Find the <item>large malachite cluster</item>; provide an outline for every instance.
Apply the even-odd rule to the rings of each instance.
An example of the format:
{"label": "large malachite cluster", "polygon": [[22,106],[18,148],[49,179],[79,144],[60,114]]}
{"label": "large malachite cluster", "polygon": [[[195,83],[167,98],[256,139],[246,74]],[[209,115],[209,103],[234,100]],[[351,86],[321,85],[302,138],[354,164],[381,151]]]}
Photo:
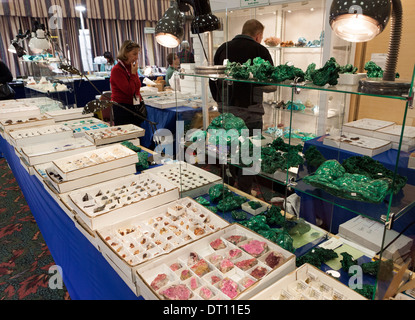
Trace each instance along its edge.
{"label": "large malachite cluster", "polygon": [[285,143],[283,139],[279,137],[269,144],[261,149],[261,169],[264,173],[273,174],[278,170],[284,171],[291,167],[295,167],[304,163],[304,159],[299,153],[303,148],[301,144],[294,146]]}
{"label": "large malachite cluster", "polygon": [[225,71],[227,76],[237,79],[246,80],[253,79],[261,81],[283,82],[287,80],[293,80],[296,82],[310,81],[317,86],[323,86],[327,84],[331,85],[335,85],[338,83],[339,73],[355,73],[357,69],[349,64],[345,66],[340,66],[333,57],[329,59],[322,68],[316,70],[316,64],[314,63],[309,65],[306,71],[289,64],[285,64],[274,66],[269,62],[259,57],[252,60],[250,59],[244,63],[232,62],[228,61]]}

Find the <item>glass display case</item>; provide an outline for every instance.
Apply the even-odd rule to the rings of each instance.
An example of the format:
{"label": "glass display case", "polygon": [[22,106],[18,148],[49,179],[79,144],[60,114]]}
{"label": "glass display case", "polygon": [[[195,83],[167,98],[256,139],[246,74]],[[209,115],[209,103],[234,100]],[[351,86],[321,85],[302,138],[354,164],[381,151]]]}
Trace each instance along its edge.
{"label": "glass display case", "polygon": [[[216,195],[223,200],[219,214],[256,231],[296,254],[298,267],[305,262],[315,261],[318,267],[370,299],[383,299],[392,297],[391,288],[396,281],[405,280],[411,277],[412,241],[415,173],[408,165],[410,153],[415,147],[411,126],[405,124],[408,110],[412,108],[414,73],[408,81],[412,84],[408,94],[400,96],[360,92],[357,84],[330,83],[316,84],[310,74],[330,63],[337,66],[337,80],[339,76],[339,68],[354,62],[354,47],[349,43],[344,43],[332,34],[328,25],[326,1],[307,1],[311,4],[318,3],[321,7],[308,12],[320,14],[321,18],[312,21],[323,21],[317,37],[321,47],[270,47],[274,62],[273,68],[258,59],[250,66],[229,62],[224,74],[198,74],[191,70],[182,70],[180,78],[200,84],[205,100],[212,97],[212,84],[220,93],[221,97],[214,117],[209,116],[211,111],[205,104],[203,130],[190,128],[182,139],[177,157],[222,177],[223,185],[217,186]],[[261,124],[248,132],[243,131],[251,126],[244,121],[239,109],[228,103],[231,99],[230,89],[240,85],[260,97],[258,105],[263,105],[265,112]],[[370,119],[354,119],[349,116],[350,100],[356,97],[372,97],[386,106],[390,101],[399,102],[399,108],[393,110],[397,122],[374,117]],[[266,14],[275,16],[276,35],[284,41],[295,40],[303,34],[290,25],[291,14],[296,15],[295,10],[279,5],[280,11],[266,10]],[[280,81],[274,77],[278,66],[301,69],[302,76]],[[241,219],[232,209],[250,201],[252,212]],[[226,10],[223,17],[225,34],[229,33],[232,11]],[[260,8],[251,8],[248,13],[250,18],[260,18]],[[359,267],[364,273],[352,273],[351,266]],[[206,206],[216,206],[209,197],[205,198]],[[360,276],[360,286],[353,287],[352,282]],[[263,204],[266,208],[265,214],[256,212]],[[319,257],[312,257],[320,250],[328,250]],[[297,15],[305,14],[299,2]],[[298,27],[307,28],[307,24],[299,23]],[[312,62],[317,65],[310,69]]]}

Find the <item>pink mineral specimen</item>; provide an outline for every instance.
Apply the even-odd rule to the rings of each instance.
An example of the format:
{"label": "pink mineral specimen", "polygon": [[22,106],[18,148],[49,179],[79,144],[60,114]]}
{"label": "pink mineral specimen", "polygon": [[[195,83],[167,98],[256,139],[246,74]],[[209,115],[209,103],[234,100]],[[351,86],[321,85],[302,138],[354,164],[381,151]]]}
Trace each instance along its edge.
{"label": "pink mineral specimen", "polygon": [[194,277],[192,277],[190,281],[190,286],[191,290],[193,290],[197,289],[198,285],[198,282],[196,278]]}
{"label": "pink mineral specimen", "polygon": [[189,257],[187,263],[190,266],[194,264],[201,259],[199,257],[196,252],[191,252],[189,255]]}
{"label": "pink mineral specimen", "polygon": [[266,243],[258,240],[252,240],[247,243],[240,246],[243,249],[248,253],[255,257],[257,257],[259,256],[266,251],[268,247]]}
{"label": "pink mineral specimen", "polygon": [[254,284],[255,282],[254,280],[248,277],[244,277],[246,278],[242,279],[241,283],[244,288],[247,288]]}
{"label": "pink mineral specimen", "polygon": [[238,235],[232,235],[225,239],[228,241],[236,245],[237,244],[242,241],[246,239],[244,236]]}
{"label": "pink mineral specimen", "polygon": [[182,271],[180,277],[181,280],[185,280],[191,277],[191,274],[190,270],[185,269],[185,270]]}
{"label": "pink mineral specimen", "polygon": [[229,259],[225,259],[220,263],[220,267],[219,268],[222,273],[225,273],[229,271],[234,268],[234,264]]}
{"label": "pink mineral specimen", "polygon": [[251,258],[253,259],[247,259],[236,262],[235,265],[242,270],[246,271],[247,270],[254,266],[258,263],[258,260],[255,258]]}
{"label": "pink mineral specimen", "polygon": [[235,259],[239,258],[242,254],[242,251],[239,249],[231,249],[228,254],[230,259]]}
{"label": "pink mineral specimen", "polygon": [[210,262],[215,265],[222,261],[223,260],[223,256],[222,255],[214,254],[210,256],[209,259]]}
{"label": "pink mineral specimen", "polygon": [[250,275],[257,279],[261,279],[267,272],[267,269],[259,266],[257,267],[253,270],[251,271]]}
{"label": "pink mineral specimen", "polygon": [[164,286],[168,281],[168,279],[167,275],[163,273],[164,274],[158,274],[155,279],[151,282],[151,287],[155,290],[157,290]]}
{"label": "pink mineral specimen", "polygon": [[174,263],[170,265],[170,269],[173,271],[175,271],[181,268],[182,267],[180,263]]}
{"label": "pink mineral specimen", "polygon": [[221,279],[221,278],[215,275],[214,274],[211,278],[211,284],[214,284],[222,280]]}
{"label": "pink mineral specimen", "polygon": [[217,250],[222,249],[226,247],[225,243],[219,238],[215,240],[210,243],[210,246],[215,250]]}
{"label": "pink mineral specimen", "polygon": [[236,297],[240,292],[238,286],[238,284],[232,280],[228,278],[224,278],[219,284],[219,289],[225,294],[232,299]]}
{"label": "pink mineral specimen", "polygon": [[202,287],[199,292],[199,294],[202,298],[206,300],[211,298],[213,295],[212,291],[208,288],[206,287]]}
{"label": "pink mineral specimen", "polygon": [[275,252],[270,252],[267,257],[266,256],[265,262],[270,268],[274,268],[278,266],[282,263],[284,259],[283,259],[282,255],[278,254],[273,253]]}
{"label": "pink mineral specimen", "polygon": [[189,300],[193,295],[190,289],[188,289],[185,285],[181,284],[177,285],[174,285],[162,291],[161,293],[163,297],[169,300]]}
{"label": "pink mineral specimen", "polygon": [[203,260],[199,260],[196,264],[191,267],[192,271],[194,272],[200,277],[209,272],[210,270],[208,263],[205,260],[201,259]]}

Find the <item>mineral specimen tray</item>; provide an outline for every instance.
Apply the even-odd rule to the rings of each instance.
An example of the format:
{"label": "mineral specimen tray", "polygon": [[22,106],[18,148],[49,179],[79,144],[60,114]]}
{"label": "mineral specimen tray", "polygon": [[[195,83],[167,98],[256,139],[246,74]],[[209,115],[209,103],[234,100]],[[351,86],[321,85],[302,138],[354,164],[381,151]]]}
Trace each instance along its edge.
{"label": "mineral specimen tray", "polygon": [[374,137],[374,133],[378,130],[388,128],[394,125],[396,123],[389,121],[385,121],[367,118],[363,118],[358,120],[347,123],[343,125],[343,132],[347,132],[353,134],[358,134],[370,137]]}
{"label": "mineral specimen tray", "polygon": [[[86,224],[91,230],[95,230],[116,223],[153,208],[178,199],[179,195],[178,188],[167,181],[149,173],[137,174],[112,180],[89,187],[76,190],[69,193],[70,206],[73,207],[76,213]],[[151,187],[149,191],[146,190]]]}
{"label": "mineral specimen tray", "polygon": [[[161,292],[174,285],[184,285],[193,292],[191,299],[201,299],[200,292],[201,287],[207,287],[214,295],[211,299],[221,299],[225,300],[236,299],[248,299],[263,290],[295,269],[295,255],[282,248],[258,234],[238,224],[232,224],[201,239],[195,241],[164,255],[142,264],[136,268],[135,273],[138,294],[149,300],[156,300],[163,299]],[[240,246],[248,244],[252,240],[266,245],[267,249],[254,256]],[[205,260],[205,269],[196,268],[196,265],[189,264],[190,253],[196,253],[199,258]],[[220,255],[232,261],[225,270],[218,264],[212,262],[215,254]],[[168,282],[158,289],[152,288],[152,283],[159,274],[166,274]],[[266,263],[266,259],[271,252],[281,258],[277,264],[272,268]],[[239,268],[234,263],[255,258],[254,264],[246,268]],[[225,245],[224,249],[215,250],[210,244],[220,238]],[[242,236],[246,238],[238,244],[235,244],[226,239],[231,236]],[[231,293],[225,294],[225,287],[219,288],[221,284],[231,284],[235,290]],[[181,280],[182,271],[186,269],[190,270],[191,279]],[[180,265],[180,269],[173,271],[170,266],[176,263]],[[218,277],[221,281],[212,284],[212,276]],[[236,253],[240,250],[241,257],[231,255],[231,250]],[[192,290],[192,278],[199,286]],[[262,271],[266,274],[260,275],[256,273],[254,278],[254,271]],[[251,282],[244,288],[245,281]]]}
{"label": "mineral specimen tray", "polygon": [[120,167],[134,164],[138,162],[137,153],[120,144],[115,144],[107,147],[81,153],[67,157],[57,159],[52,161],[54,171],[58,173],[64,181],[74,180]]}
{"label": "mineral specimen tray", "polygon": [[96,145],[98,146],[103,145],[124,141],[134,139],[141,137],[145,135],[145,130],[137,126],[130,124],[124,125],[99,129],[89,132],[85,132],[85,137]]}
{"label": "mineral specimen tray", "polygon": [[136,173],[136,163],[125,166],[114,168],[110,170],[90,175],[73,180],[60,180],[56,178],[56,174],[53,170],[53,167],[46,169],[47,175],[46,180],[49,180],[50,183],[56,191],[58,193],[63,193],[68,192],[110,180],[114,177],[122,177],[131,175]]}
{"label": "mineral specimen tray", "polygon": [[[157,207],[116,224],[97,230],[100,241],[101,253],[114,263],[117,267],[129,280],[133,282],[135,278],[134,273],[134,268],[143,263],[148,261],[153,258],[166,254],[180,247],[203,237],[229,225],[229,223],[207,209],[189,197],[186,197]],[[200,226],[200,230],[190,226],[192,220]],[[172,210],[176,211],[177,208],[177,215],[171,214]]]}
{"label": "mineral specimen tray", "polygon": [[[399,144],[401,137],[402,129],[402,125],[395,125],[393,126],[378,130],[374,133],[374,137],[376,138],[385,140],[390,141],[394,143]],[[402,138],[402,144],[409,145],[411,146],[415,145],[415,127],[411,126],[405,126],[404,128],[404,132]]]}
{"label": "mineral specimen tray", "polygon": [[22,147],[20,152],[21,156],[25,159],[28,164],[32,166],[44,163],[50,162],[57,159],[66,157],[85,152],[95,150],[96,146],[89,141],[84,138],[67,138],[69,139],[64,139],[53,142],[49,142],[26,146]]}
{"label": "mineral specimen tray", "polygon": [[73,132],[68,128],[57,124],[53,125],[45,126],[37,126],[16,130],[11,130],[7,131],[8,135],[8,140],[10,144],[17,148],[18,148],[35,144],[50,142],[73,137]]}
{"label": "mineral specimen tray", "polygon": [[182,197],[190,197],[194,198],[207,193],[212,186],[219,183],[222,183],[222,178],[186,162],[181,161],[176,163],[166,164],[161,166],[146,170],[146,172],[150,172],[168,180],[179,188]]}
{"label": "mineral specimen tray", "polygon": [[331,276],[325,273],[313,266],[307,263],[304,264],[281,279],[272,284],[255,295],[250,299],[257,300],[328,300],[367,300],[367,299]]}
{"label": "mineral specimen tray", "polygon": [[52,118],[46,115],[42,115],[37,117],[32,117],[24,115],[25,116],[19,117],[15,117],[13,118],[0,120],[0,130],[4,131],[9,130],[13,130],[20,129],[33,126],[40,126],[51,125],[55,124],[55,120]]}
{"label": "mineral specimen tray", "polygon": [[340,148],[341,150],[345,150],[356,153],[372,157],[376,155],[384,152],[392,148],[392,143],[389,141],[381,140],[376,138],[368,137],[363,136],[344,132],[341,136],[326,136],[324,139],[323,144],[336,148]]}
{"label": "mineral specimen tray", "polygon": [[72,108],[70,109],[65,109],[53,111],[46,112],[45,114],[50,116],[54,118],[56,122],[67,121],[78,119],[88,118],[93,117],[92,113],[83,114],[83,108]]}

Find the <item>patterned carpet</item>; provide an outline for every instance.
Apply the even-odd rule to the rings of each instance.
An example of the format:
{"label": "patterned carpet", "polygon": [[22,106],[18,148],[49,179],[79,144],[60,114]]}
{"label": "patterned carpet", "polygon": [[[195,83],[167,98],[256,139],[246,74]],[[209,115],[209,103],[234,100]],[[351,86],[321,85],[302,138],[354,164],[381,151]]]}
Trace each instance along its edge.
{"label": "patterned carpet", "polygon": [[53,267],[55,263],[41,234],[34,218],[15,179],[4,158],[0,158],[0,300],[71,300],[64,284],[60,288],[59,276]]}

